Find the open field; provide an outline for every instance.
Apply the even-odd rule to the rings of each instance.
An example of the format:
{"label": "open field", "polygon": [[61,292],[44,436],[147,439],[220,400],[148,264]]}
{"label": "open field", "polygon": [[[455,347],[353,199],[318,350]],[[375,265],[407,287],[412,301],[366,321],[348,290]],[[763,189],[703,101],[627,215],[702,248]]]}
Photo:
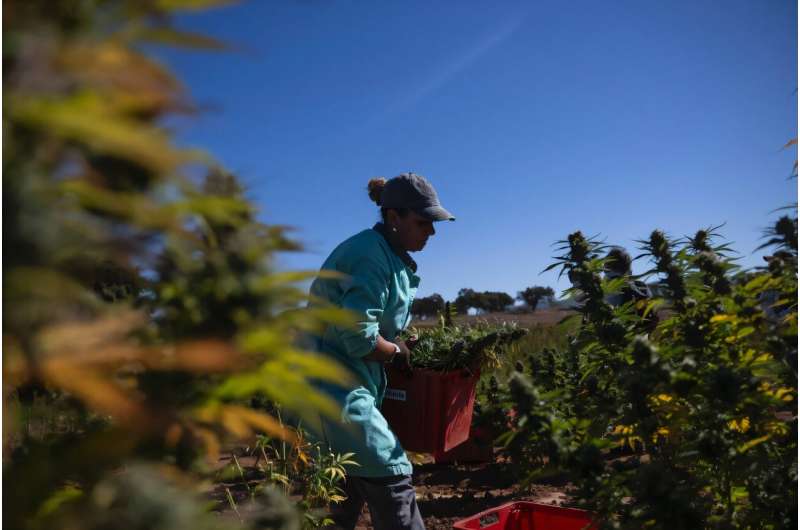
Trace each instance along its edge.
{"label": "open field", "polygon": [[[542,309],[531,313],[490,313],[472,316],[468,315],[459,315],[454,318],[454,323],[461,325],[485,322],[492,324],[496,324],[504,322],[513,322],[522,327],[529,328],[535,325],[555,325],[565,317],[575,313],[569,310],[555,309]],[[440,321],[434,317],[423,320],[415,319],[411,322],[411,327],[427,327],[435,325]]]}

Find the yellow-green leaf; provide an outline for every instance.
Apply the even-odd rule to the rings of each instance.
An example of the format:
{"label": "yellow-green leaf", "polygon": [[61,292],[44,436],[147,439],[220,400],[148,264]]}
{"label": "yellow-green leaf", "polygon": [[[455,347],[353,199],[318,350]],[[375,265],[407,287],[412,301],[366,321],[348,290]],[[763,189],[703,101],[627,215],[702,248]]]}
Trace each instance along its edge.
{"label": "yellow-green leaf", "polygon": [[718,315],[714,315],[710,320],[711,323],[730,322],[735,322],[737,319],[736,315],[726,314],[720,314]]}
{"label": "yellow-green leaf", "polygon": [[56,491],[42,503],[37,513],[37,518],[45,517],[51,514],[64,504],[77,499],[83,496],[83,491],[79,488],[73,485],[66,485]]}
{"label": "yellow-green leaf", "polygon": [[750,326],[739,329],[736,335],[737,339],[741,339],[755,332],[755,328],[751,326]]}
{"label": "yellow-green leaf", "polygon": [[115,107],[113,102],[92,92],[84,91],[68,98],[59,99],[16,95],[11,97],[9,103],[10,114],[16,119],[31,126],[39,128],[53,136],[81,143],[98,153],[118,156],[161,173],[170,172],[181,164],[201,159],[197,152],[178,150],[172,147],[168,133],[158,128],[128,117]]}
{"label": "yellow-green leaf", "polygon": [[772,437],[772,434],[769,434],[753,439],[739,446],[736,450],[740,453],[743,453],[758,445],[767,441]]}
{"label": "yellow-green leaf", "polygon": [[770,276],[767,274],[760,274],[748,282],[745,286],[745,290],[753,290],[757,289],[761,287],[770,280]]}
{"label": "yellow-green leaf", "polygon": [[315,278],[330,279],[342,279],[347,277],[346,275],[337,271],[326,270],[310,270],[288,271],[276,272],[260,278],[253,284],[253,288],[258,292],[266,292],[275,287],[289,285]]}

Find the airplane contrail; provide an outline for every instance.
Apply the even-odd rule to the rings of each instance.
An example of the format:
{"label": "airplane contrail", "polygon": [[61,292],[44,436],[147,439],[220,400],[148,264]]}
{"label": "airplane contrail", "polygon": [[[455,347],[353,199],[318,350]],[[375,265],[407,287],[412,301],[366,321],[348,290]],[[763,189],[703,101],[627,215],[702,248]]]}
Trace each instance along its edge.
{"label": "airplane contrail", "polygon": [[498,28],[485,35],[478,43],[464,52],[431,77],[426,80],[409,93],[392,103],[365,123],[365,127],[369,126],[382,119],[399,111],[413,106],[429,94],[446,84],[453,77],[472,63],[505,40],[518,30],[528,15],[525,13],[507,21]]}

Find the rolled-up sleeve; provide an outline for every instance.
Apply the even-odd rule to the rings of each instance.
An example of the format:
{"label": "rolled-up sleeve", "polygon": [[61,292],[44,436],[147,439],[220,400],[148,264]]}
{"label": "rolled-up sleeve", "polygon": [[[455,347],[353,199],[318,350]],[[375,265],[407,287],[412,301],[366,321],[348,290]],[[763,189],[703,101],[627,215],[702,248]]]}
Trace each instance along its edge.
{"label": "rolled-up sleeve", "polygon": [[354,327],[336,327],[335,331],[338,335],[348,355],[355,357],[362,357],[374,351],[378,337],[381,317],[386,307],[389,294],[389,289],[388,285],[390,273],[386,266],[373,258],[361,258],[356,261],[351,268],[348,279],[342,280],[342,297],[340,301],[341,307],[352,312],[356,319]]}

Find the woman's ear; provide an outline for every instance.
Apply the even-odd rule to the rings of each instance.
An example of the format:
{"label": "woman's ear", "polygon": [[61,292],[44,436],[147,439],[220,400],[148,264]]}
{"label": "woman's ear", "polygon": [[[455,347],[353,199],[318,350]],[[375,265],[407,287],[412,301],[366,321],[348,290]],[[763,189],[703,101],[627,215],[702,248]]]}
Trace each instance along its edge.
{"label": "woman's ear", "polygon": [[399,220],[399,216],[396,210],[392,209],[388,209],[386,213],[386,223],[388,228],[397,227]]}

